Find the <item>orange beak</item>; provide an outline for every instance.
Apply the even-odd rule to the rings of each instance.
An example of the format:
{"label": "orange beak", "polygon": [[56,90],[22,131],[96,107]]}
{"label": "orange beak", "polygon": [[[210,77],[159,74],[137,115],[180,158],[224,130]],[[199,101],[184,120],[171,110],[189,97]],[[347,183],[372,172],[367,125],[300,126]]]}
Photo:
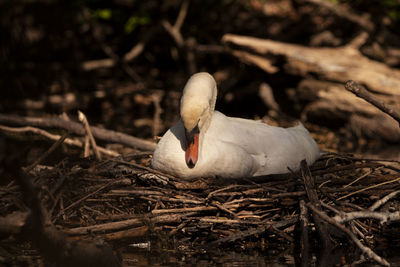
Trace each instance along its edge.
{"label": "orange beak", "polygon": [[199,140],[199,132],[198,127],[196,127],[190,132],[186,132],[186,137],[187,145],[185,151],[185,159],[186,163],[189,168],[193,168],[196,164],[198,160]]}

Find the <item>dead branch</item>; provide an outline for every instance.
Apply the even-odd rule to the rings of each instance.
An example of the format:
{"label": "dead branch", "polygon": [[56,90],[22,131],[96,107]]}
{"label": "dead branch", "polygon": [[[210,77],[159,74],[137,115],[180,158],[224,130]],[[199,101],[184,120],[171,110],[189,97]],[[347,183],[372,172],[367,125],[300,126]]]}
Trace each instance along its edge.
{"label": "dead branch", "polygon": [[[104,185],[99,187],[99,188],[92,192],[86,195],[82,198],[74,202],[62,210],[62,212],[66,212],[69,209],[75,206],[83,201],[96,194],[102,190],[103,190],[108,187],[119,182],[119,180],[114,180]],[[61,215],[61,210],[60,213],[57,215],[56,215],[54,219],[55,219]]]}
{"label": "dead branch", "polygon": [[300,200],[299,204],[300,206],[300,219],[299,217],[300,223],[300,227],[301,231],[300,236],[300,244],[301,254],[302,266],[309,266],[309,246],[308,225],[308,209],[306,208],[304,200]]}
{"label": "dead branch", "polygon": [[89,140],[97,160],[101,160],[101,156],[97,148],[96,142],[91,131],[88,121],[85,115],[80,111],[78,111],[78,117],[81,122],[82,122],[85,129],[86,134],[89,138]]}
{"label": "dead branch", "polygon": [[161,115],[163,111],[163,110],[161,107],[160,103],[162,99],[164,94],[162,91],[158,91],[158,92],[152,94],[152,98],[155,111],[154,110],[153,121],[153,129],[152,134],[153,136],[157,136],[162,130],[162,126]]}
{"label": "dead branch", "polygon": [[[62,136],[50,133],[42,129],[29,126],[21,127],[18,128],[5,126],[4,125],[0,125],[0,130],[7,131],[5,132],[19,133],[30,132],[41,135],[51,140],[55,141],[59,140]],[[64,141],[65,144],[81,148],[85,147],[84,146],[80,140],[78,140],[70,138],[66,138]],[[98,149],[102,154],[114,157],[121,156],[118,152],[98,146],[97,147]]]}
{"label": "dead branch", "polygon": [[185,55],[188,66],[188,71],[192,74],[196,72],[195,56],[194,52],[196,45],[196,40],[193,38],[188,38],[185,40],[180,31],[186,17],[189,4],[189,0],[183,0],[180,10],[174,25],[172,25],[168,20],[162,20],[162,25],[167,32],[171,35],[177,45],[178,48],[182,50]]}
{"label": "dead branch", "polygon": [[[400,141],[400,131],[398,122],[388,115],[362,99],[345,89],[342,82],[335,82],[337,83],[306,78],[298,84],[295,95],[289,96],[293,102],[298,103],[305,101],[309,103],[305,107],[302,113],[302,119],[305,120],[309,117],[316,117],[322,119],[347,121],[348,127],[357,135],[361,134],[367,137],[375,139],[381,138],[390,142],[396,142]],[[384,93],[373,93],[374,96],[387,104],[400,109],[400,97]]]}
{"label": "dead branch", "polygon": [[306,206],[316,213],[319,217],[332,225],[336,227],[348,235],[352,241],[356,244],[365,255],[371,259],[375,260],[375,261],[384,266],[390,266],[390,264],[383,258],[378,255],[368,247],[362,244],[352,232],[347,228],[339,223],[335,220],[331,218],[323,212],[318,209],[310,203],[307,203]]}
{"label": "dead branch", "polygon": [[370,33],[374,31],[375,27],[372,21],[371,21],[367,18],[365,14],[363,15],[359,15],[350,10],[343,7],[343,5],[336,4],[334,3],[321,0],[305,0],[305,2],[308,2],[327,9],[332,12],[336,15],[340,17],[348,20],[352,22],[357,24]]}
{"label": "dead branch", "polygon": [[[309,169],[306,161],[302,159],[301,164],[301,172],[304,182],[305,187],[307,194],[308,197],[310,201],[316,208],[316,209],[320,209],[321,207],[315,187],[315,178],[313,178]],[[320,238],[324,248],[328,248],[331,247],[330,237],[327,225],[318,217],[313,215],[315,224],[317,225],[317,229],[319,233]]]}
{"label": "dead branch", "polygon": [[23,231],[27,233],[26,238],[32,240],[39,249],[42,255],[47,262],[56,264],[58,266],[120,266],[120,262],[115,257],[112,252],[111,248],[104,244],[95,244],[91,242],[83,242],[69,243],[66,239],[49,221],[48,215],[41,203],[37,193],[28,175],[20,171],[15,177],[24,195],[24,202],[31,210],[31,223],[25,227]]}
{"label": "dead branch", "polygon": [[[83,126],[79,123],[65,120],[60,118],[49,118],[27,117],[23,117],[15,115],[5,114],[0,114],[0,123],[5,124],[17,125],[22,126],[29,126],[51,128],[55,128],[64,129],[72,133],[84,136],[85,134],[85,130]],[[90,128],[95,138],[105,141],[124,144],[130,147],[135,147],[139,149],[150,151],[154,151],[156,144],[152,142],[135,137],[122,133],[93,126],[90,127]]]}
{"label": "dead branch", "polygon": [[377,200],[369,209],[370,211],[374,211],[375,210],[384,204],[392,198],[396,196],[396,195],[400,193],[400,191],[398,190],[387,195],[381,199]]}
{"label": "dead branch", "polygon": [[396,182],[400,180],[400,177],[397,178],[392,180],[391,180],[380,183],[366,187],[364,187],[359,190],[355,191],[343,196],[338,198],[337,201],[344,199],[355,194],[357,194],[373,188],[375,188],[384,185]]}
{"label": "dead branch", "polygon": [[[290,73],[304,75],[308,73],[314,73],[327,80],[343,83],[351,79],[356,80],[367,86],[369,90],[378,93],[396,96],[400,96],[400,92],[396,89],[400,87],[400,70],[391,68],[384,64],[370,59],[362,55],[358,50],[351,46],[346,46],[333,48],[309,47],[275,41],[271,40],[231,34],[225,34],[222,38],[222,42],[233,47],[236,50],[247,50],[252,52],[257,55],[266,57],[275,56],[284,56],[287,61],[286,70]],[[257,61],[252,61],[253,64],[259,65]]]}
{"label": "dead branch", "polygon": [[182,3],[180,10],[174,25],[173,26],[168,22],[170,21],[164,20],[163,19],[162,24],[165,29],[173,38],[179,47],[183,47],[185,45],[185,41],[181,33],[180,34],[180,30],[186,17],[188,8],[189,6],[189,2],[188,0],[184,0]]}
{"label": "dead branch", "polygon": [[398,121],[400,127],[400,111],[397,110],[392,107],[391,107],[384,102],[379,100],[373,95],[360,86],[357,82],[350,80],[345,83],[345,88],[359,97],[365,100],[376,107],[392,117],[394,119]]}
{"label": "dead branch", "polygon": [[[326,223],[301,200],[306,195],[317,204],[321,204],[318,210],[322,213],[325,208],[340,215],[345,211],[352,216],[348,229],[357,237],[378,236],[386,229],[379,224],[381,220],[398,220],[399,215],[393,213],[385,218],[385,212],[374,214],[372,218],[352,212],[367,211],[370,195],[380,196],[382,205],[384,201],[392,199],[394,195],[387,195],[397,189],[399,183],[391,181],[398,178],[398,173],[391,172],[385,164],[367,161],[349,156],[331,154],[322,158],[314,168],[308,169],[303,166],[302,173],[296,175],[296,180],[286,177],[276,177],[257,182],[245,180],[234,183],[221,183],[216,179],[200,179],[196,181],[175,181],[167,179],[165,184],[156,183],[152,180],[143,177],[156,174],[143,165],[144,155],[123,157],[129,162],[118,159],[110,159],[99,162],[87,158],[84,163],[78,162],[64,170],[58,166],[33,173],[38,183],[42,184],[61,171],[65,177],[64,186],[60,188],[56,180],[50,186],[50,194],[59,193],[51,199],[52,220],[62,228],[68,241],[86,239],[93,235],[109,240],[126,240],[157,231],[163,231],[179,242],[208,250],[214,245],[223,245],[228,242],[239,243],[244,246],[253,246],[254,239],[262,245],[266,232],[273,233],[275,237],[282,241],[295,242],[293,225],[299,222],[303,233],[299,245],[303,245],[302,256],[303,265],[307,265],[307,239],[315,235],[309,235],[310,231],[318,231],[319,224],[312,228],[307,225],[307,210]],[[353,199],[351,203],[335,202],[338,197],[371,186],[375,186]],[[17,189],[12,186],[0,186],[0,196],[1,202],[13,197]],[[357,186],[347,186],[353,179],[371,171],[371,175],[359,180]],[[331,206],[319,201],[320,198],[331,199],[338,206]],[[341,233],[329,224],[330,238]],[[82,216],[80,225],[76,224],[77,215]],[[299,186],[305,183],[307,187],[302,191],[291,190],[302,190]],[[377,186],[382,182],[391,182],[386,184]],[[189,239],[194,236],[199,237],[195,240]],[[393,205],[398,205],[397,201],[393,201]],[[140,160],[140,164],[133,161]],[[391,228],[397,225],[392,223]]]}
{"label": "dead branch", "polygon": [[132,228],[125,230],[104,234],[98,235],[105,240],[110,241],[122,240],[126,240],[134,238],[141,237],[147,234],[149,227],[147,226],[139,226],[141,227]]}
{"label": "dead branch", "polygon": [[120,221],[102,224],[93,225],[89,226],[66,229],[62,232],[69,235],[85,235],[89,233],[93,233],[107,231],[113,231],[131,227],[143,226],[144,223],[159,223],[177,223],[181,222],[182,218],[189,216],[194,214],[189,212],[182,214],[169,214],[157,216],[148,216],[142,215],[137,218]]}
{"label": "dead branch", "polygon": [[393,222],[398,221],[400,220],[400,211],[394,212],[384,212],[362,211],[356,211],[354,212],[350,212],[346,213],[342,212],[334,217],[332,218],[335,220],[339,223],[343,223],[357,219],[365,219],[367,218],[379,220],[381,224],[385,223],[389,224]]}
{"label": "dead branch", "polygon": [[[139,42],[132,47],[127,53],[122,56],[122,62],[126,63],[131,61],[138,57],[144,50],[147,44],[160,30],[160,26],[157,25],[145,32],[145,34],[141,37]],[[100,68],[110,68],[116,66],[121,60],[113,51],[112,54],[106,53],[109,57],[104,59],[92,60],[84,61],[81,66],[83,70],[88,71],[94,70]],[[134,78],[137,79],[137,74],[134,74]],[[106,52],[108,50],[102,50]]]}
{"label": "dead branch", "polygon": [[[398,142],[400,138],[400,132],[397,121],[380,110],[375,109],[343,88],[342,84],[349,80],[356,80],[367,87],[369,91],[395,108],[400,108],[400,91],[396,89],[400,87],[400,70],[388,66],[383,63],[366,58],[355,46],[366,37],[361,34],[353,43],[340,47],[308,47],[265,39],[229,34],[225,34],[221,41],[230,47],[233,55],[245,62],[253,64],[268,72],[270,71],[264,67],[271,64],[271,59],[281,57],[286,58],[285,71],[294,75],[306,77],[310,74],[319,76],[321,87],[310,86],[306,88],[304,97],[309,103],[303,113],[312,113],[319,117],[331,119],[338,117],[347,122],[356,134],[361,134],[377,139],[385,139],[391,142]],[[297,90],[293,101],[299,101]]]}
{"label": "dead branch", "polygon": [[222,243],[231,242],[246,238],[251,236],[258,235],[265,233],[266,231],[270,231],[279,235],[286,239],[290,242],[293,242],[293,238],[288,235],[282,231],[281,231],[274,226],[274,224],[271,224],[267,226],[263,226],[238,232],[211,242],[207,244],[207,247],[213,247]]}
{"label": "dead branch", "polygon": [[55,143],[44,153],[36,160],[32,164],[25,168],[25,171],[28,172],[32,170],[37,165],[41,162],[52,153],[56,149],[62,144],[69,135],[69,133],[66,133]]}

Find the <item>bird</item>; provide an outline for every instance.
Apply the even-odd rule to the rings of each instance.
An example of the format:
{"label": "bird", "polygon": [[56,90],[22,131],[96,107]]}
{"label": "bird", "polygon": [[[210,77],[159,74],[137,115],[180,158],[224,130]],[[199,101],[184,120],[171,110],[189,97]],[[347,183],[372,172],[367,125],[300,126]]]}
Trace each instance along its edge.
{"label": "bird", "polygon": [[248,119],[229,117],[220,112],[215,110],[217,95],[217,85],[213,76],[206,72],[200,72],[191,76],[184,87],[180,104],[180,120],[168,130],[159,141],[151,159],[151,168],[184,179],[192,179],[198,177],[239,178],[289,173],[289,168],[293,171],[299,170],[301,162],[304,158],[309,166],[320,157],[320,149],[301,122],[296,126],[288,128],[272,126],[262,122]]}

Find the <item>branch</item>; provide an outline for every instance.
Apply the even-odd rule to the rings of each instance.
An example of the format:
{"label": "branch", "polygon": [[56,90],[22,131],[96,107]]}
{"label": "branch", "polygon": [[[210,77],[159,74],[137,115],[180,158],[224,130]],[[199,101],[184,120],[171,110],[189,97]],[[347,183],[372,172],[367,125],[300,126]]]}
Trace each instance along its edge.
{"label": "branch", "polygon": [[[23,117],[15,115],[1,114],[0,112],[0,123],[7,124],[23,126],[30,126],[52,128],[58,128],[67,130],[71,133],[74,133],[83,136],[85,135],[85,130],[83,126],[79,123],[65,120],[60,118],[49,118],[27,117]],[[128,146],[147,151],[155,151],[156,144],[152,142],[135,137],[122,133],[93,126],[90,127],[94,137],[100,140],[117,143],[123,144]]]}
{"label": "branch", "polygon": [[350,212],[346,213],[342,212],[338,215],[332,218],[339,223],[343,223],[357,219],[368,218],[380,220],[380,224],[387,223],[391,223],[396,221],[400,221],[400,212],[398,211],[392,213],[388,212],[383,212],[363,211],[357,211],[353,212]]}
{"label": "branch", "polygon": [[[0,125],[0,130],[7,131],[5,132],[20,133],[31,132],[45,137],[51,140],[56,141],[60,139],[62,137],[59,135],[53,134],[41,129],[29,126],[21,127],[18,128],[5,126],[4,125]],[[65,144],[72,146],[83,148],[84,144],[79,140],[68,138],[67,137],[64,141]],[[106,155],[114,157],[119,156],[121,155],[115,151],[101,147],[97,146],[98,150],[102,153]]]}
{"label": "branch", "polygon": [[183,47],[185,44],[184,38],[180,32],[180,30],[182,26],[187,14],[187,10],[189,5],[189,1],[188,0],[184,0],[182,4],[178,15],[175,24],[172,26],[169,21],[165,20],[162,21],[162,24],[165,29],[173,38],[179,47]]}
{"label": "branch", "polygon": [[28,172],[41,162],[48,156],[64,142],[67,137],[68,137],[69,133],[65,133],[60,139],[58,139],[56,143],[55,143],[43,154],[34,162],[32,164],[25,168],[25,171]]}
{"label": "branch", "polygon": [[368,19],[364,16],[361,16],[354,13],[345,8],[344,9],[342,5],[335,4],[324,0],[304,0],[306,1],[327,9],[332,12],[338,16],[346,19],[352,22],[357,24],[363,28],[367,31],[371,33],[374,29],[375,27],[373,23]]}
{"label": "branch", "polygon": [[[156,25],[145,33],[140,42],[135,45],[125,54],[121,57],[122,61],[126,63],[132,61],[142,53],[144,49],[147,44],[156,33],[160,30],[160,26]],[[119,59],[109,54],[104,51],[110,58],[101,59],[84,61],[81,66],[84,71],[89,71],[100,68],[109,68],[113,67],[118,63]]]}
{"label": "branch", "polygon": [[384,102],[379,100],[373,95],[363,88],[356,82],[351,80],[350,80],[345,83],[345,89],[353,93],[359,97],[365,100],[379,109],[389,115],[398,122],[400,127],[400,111],[399,111],[388,105]]}
{"label": "branch", "polygon": [[22,230],[22,236],[32,241],[39,250],[45,260],[49,265],[60,266],[120,266],[119,260],[114,255],[111,249],[108,245],[102,245],[92,242],[69,242],[62,233],[55,228],[53,224],[49,221],[49,217],[38,196],[38,193],[27,173],[21,171],[16,174],[15,178],[21,189],[25,204],[31,209],[31,219],[27,220],[27,224]]}
{"label": "branch", "polygon": [[357,238],[350,230],[327,215],[311,204],[307,202],[306,206],[309,208],[322,219],[341,230],[342,231],[347,234],[354,243],[359,247],[361,251],[369,257],[369,258],[374,260],[380,264],[386,266],[390,266],[389,262],[388,262],[383,258],[378,255],[368,247],[362,244]]}
{"label": "branch", "polygon": [[377,200],[369,209],[370,211],[374,211],[375,210],[379,207],[384,204],[392,198],[396,196],[396,195],[400,193],[400,191],[398,190],[396,191],[395,191],[387,195],[381,199]]}

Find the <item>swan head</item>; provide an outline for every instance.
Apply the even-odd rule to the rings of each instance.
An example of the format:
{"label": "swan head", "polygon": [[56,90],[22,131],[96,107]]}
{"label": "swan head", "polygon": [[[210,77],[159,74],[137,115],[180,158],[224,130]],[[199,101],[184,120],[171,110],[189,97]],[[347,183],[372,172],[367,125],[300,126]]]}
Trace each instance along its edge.
{"label": "swan head", "polygon": [[198,159],[200,134],[206,131],[210,123],[215,106],[217,92],[215,79],[210,74],[203,72],[192,75],[186,84],[183,93],[181,100],[180,114],[185,130],[186,143],[185,156],[186,163],[189,168],[193,168],[196,164]]}

